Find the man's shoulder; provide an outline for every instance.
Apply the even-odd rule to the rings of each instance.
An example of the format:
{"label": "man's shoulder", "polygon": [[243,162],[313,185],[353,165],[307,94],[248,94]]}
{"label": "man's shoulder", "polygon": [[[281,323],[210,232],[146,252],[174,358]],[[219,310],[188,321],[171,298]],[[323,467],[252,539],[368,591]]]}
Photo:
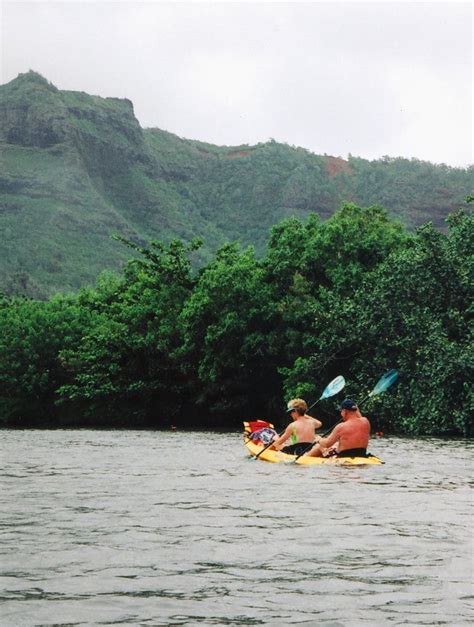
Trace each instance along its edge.
{"label": "man's shoulder", "polygon": [[360,428],[370,428],[370,422],[368,418],[364,416],[362,416],[356,420],[356,424],[358,424]]}

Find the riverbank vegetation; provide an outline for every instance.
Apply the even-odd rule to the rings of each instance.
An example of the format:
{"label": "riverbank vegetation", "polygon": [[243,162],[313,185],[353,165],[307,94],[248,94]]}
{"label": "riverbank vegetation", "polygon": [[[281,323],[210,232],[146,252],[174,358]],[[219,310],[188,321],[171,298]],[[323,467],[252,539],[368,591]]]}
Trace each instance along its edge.
{"label": "riverbank vegetation", "polygon": [[[472,214],[464,210],[449,216],[447,232],[439,232],[428,224],[411,233],[379,206],[363,208],[347,203],[324,223],[314,214],[305,219],[288,218],[273,227],[265,255],[257,257],[253,248],[231,243],[222,246],[207,265],[195,273],[191,262],[201,242],[153,242],[144,248],[122,239],[137,255],[125,267],[122,275],[102,274],[94,288],[83,289],[75,295],[57,295],[46,301],[4,296],[0,300],[0,414],[3,427],[239,428],[243,419],[264,418],[283,425],[285,398],[297,395],[314,402],[329,381],[341,373],[348,381],[344,394],[360,400],[386,370],[395,367],[401,372],[398,384],[385,394],[363,407],[376,429],[394,433],[472,435],[474,410],[473,375],[472,306],[474,223]],[[328,427],[336,420],[334,398],[321,403],[317,414]]]}

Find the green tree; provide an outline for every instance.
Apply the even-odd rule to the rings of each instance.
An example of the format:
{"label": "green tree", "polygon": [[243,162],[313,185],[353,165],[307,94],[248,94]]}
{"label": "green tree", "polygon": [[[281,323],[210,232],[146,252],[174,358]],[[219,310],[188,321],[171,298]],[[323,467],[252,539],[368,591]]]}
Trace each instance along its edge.
{"label": "green tree", "polygon": [[276,226],[272,232],[267,257],[263,260],[268,282],[275,288],[274,307],[282,314],[277,333],[281,345],[279,368],[285,379],[286,396],[301,395],[305,397],[315,397],[328,381],[344,371],[348,362],[362,348],[353,331],[353,297],[365,277],[381,264],[392,251],[404,249],[410,239],[401,225],[389,219],[386,211],[379,207],[362,208],[347,203],[326,222],[321,222],[317,216],[311,216],[305,224],[297,220],[288,220]]}
{"label": "green tree", "polygon": [[78,306],[73,297],[56,296],[47,302],[37,302],[19,298],[3,299],[0,309],[0,415],[4,424],[12,427],[31,426],[59,426],[59,416],[55,403],[57,390],[67,379],[68,374],[59,355],[60,351],[67,346],[71,348],[80,344],[83,333],[92,322],[95,313]]}
{"label": "green tree", "polygon": [[111,290],[107,286],[97,292],[79,294],[79,300],[87,306],[100,309],[101,315],[83,338],[78,349],[62,351],[61,357],[73,376],[72,380],[58,390],[64,403],[76,405],[91,419],[104,421],[108,424],[125,424],[129,426],[157,426],[172,423],[182,410],[192,384],[185,375],[181,364],[174,354],[182,342],[179,315],[193,287],[189,254],[199,246],[198,241],[188,247],[176,240],[167,245],[153,241],[147,249],[128,244],[142,255],[129,263],[123,280]]}
{"label": "green tree", "polygon": [[271,286],[264,281],[264,273],[251,248],[241,251],[237,244],[229,244],[219,250],[214,260],[200,274],[192,294],[183,309],[181,320],[184,330],[183,360],[196,370],[200,385],[200,393],[197,399],[203,423],[224,426],[238,423],[245,417],[265,414],[271,405],[273,396],[281,394],[280,380],[274,363],[268,337],[274,325],[275,314],[271,305]]}
{"label": "green tree", "polygon": [[440,234],[429,225],[422,228],[400,248],[393,250],[384,261],[365,274],[359,288],[344,298],[334,298],[320,314],[312,328],[315,340],[312,354],[298,361],[286,373],[286,388],[291,389],[311,381],[320,367],[341,369],[349,383],[346,392],[359,398],[367,393],[369,380],[373,382],[388,368],[397,367],[402,374],[400,384],[393,390],[367,406],[373,412],[375,424],[380,428],[417,434],[451,434],[472,435],[473,398],[470,384],[473,366],[472,315],[473,255],[474,233],[472,216],[461,212],[451,217],[449,235]]}

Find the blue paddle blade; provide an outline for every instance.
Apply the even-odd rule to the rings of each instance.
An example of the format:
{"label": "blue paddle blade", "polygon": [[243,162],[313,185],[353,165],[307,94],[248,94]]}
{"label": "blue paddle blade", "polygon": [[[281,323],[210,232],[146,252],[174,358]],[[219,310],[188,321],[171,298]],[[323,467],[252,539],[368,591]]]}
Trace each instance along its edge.
{"label": "blue paddle blade", "polygon": [[369,397],[375,396],[380,394],[390,387],[398,378],[398,370],[392,369],[383,375],[369,395]]}
{"label": "blue paddle blade", "polygon": [[343,376],[338,376],[333,380],[329,383],[323,392],[319,400],[321,400],[333,396],[343,389],[345,385],[345,380]]}

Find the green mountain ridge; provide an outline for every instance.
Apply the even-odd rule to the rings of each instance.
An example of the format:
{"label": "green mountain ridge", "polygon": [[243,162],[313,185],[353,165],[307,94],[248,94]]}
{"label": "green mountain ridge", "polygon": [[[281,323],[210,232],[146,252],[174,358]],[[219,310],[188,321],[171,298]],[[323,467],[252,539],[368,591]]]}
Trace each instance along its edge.
{"label": "green mountain ridge", "polygon": [[110,238],[115,233],[141,244],[153,239],[161,240],[203,238],[205,243],[195,263],[205,263],[219,246],[231,239],[254,245],[260,254],[264,251],[271,226],[289,216],[304,218],[314,212],[327,219],[344,201],[366,206],[379,203],[412,228],[430,220],[441,229],[448,214],[464,204],[464,197],[474,189],[474,167],[463,169],[400,158],[372,161],[351,157],[345,160],[270,141],[263,144],[227,147],[187,140],[160,129],[141,129],[129,100],[91,96],[81,92],[61,91],[36,72],[29,72],[0,87],[0,290],[36,297],[45,297],[57,291],[73,291],[92,282],[104,269],[118,271],[131,252]]}

